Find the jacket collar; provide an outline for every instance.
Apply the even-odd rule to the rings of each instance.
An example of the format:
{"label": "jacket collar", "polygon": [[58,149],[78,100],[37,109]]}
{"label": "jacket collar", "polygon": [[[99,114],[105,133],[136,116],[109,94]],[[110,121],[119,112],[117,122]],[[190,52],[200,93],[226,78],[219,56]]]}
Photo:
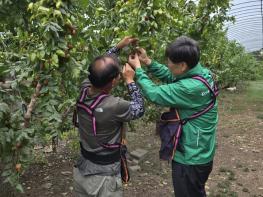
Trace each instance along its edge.
{"label": "jacket collar", "polygon": [[181,75],[176,76],[176,80],[175,81],[187,78],[189,78],[196,75],[200,75],[202,72],[202,66],[199,62],[195,67],[189,70],[185,73]]}

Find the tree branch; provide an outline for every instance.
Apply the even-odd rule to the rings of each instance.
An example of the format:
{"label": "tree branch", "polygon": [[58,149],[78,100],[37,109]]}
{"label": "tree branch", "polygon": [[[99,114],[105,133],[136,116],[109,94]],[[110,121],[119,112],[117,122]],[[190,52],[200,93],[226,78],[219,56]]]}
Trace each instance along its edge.
{"label": "tree branch", "polygon": [[32,114],[32,110],[33,112],[37,99],[37,98],[40,94],[40,89],[41,91],[42,85],[39,83],[41,82],[38,82],[36,87],[35,90],[34,94],[31,96],[31,100],[28,106],[27,105],[27,110],[24,116],[24,128],[28,128],[29,126],[30,121]]}
{"label": "tree branch", "polygon": [[11,81],[6,81],[8,82],[0,82],[0,87],[3,89],[12,89],[11,86]]}

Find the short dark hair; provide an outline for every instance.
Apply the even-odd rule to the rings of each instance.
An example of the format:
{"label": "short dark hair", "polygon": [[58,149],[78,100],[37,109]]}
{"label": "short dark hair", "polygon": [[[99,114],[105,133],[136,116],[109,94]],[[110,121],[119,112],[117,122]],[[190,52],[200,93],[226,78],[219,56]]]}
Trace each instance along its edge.
{"label": "short dark hair", "polygon": [[197,42],[194,40],[190,38],[185,36],[180,36],[182,37],[179,37],[173,42],[167,46],[166,51],[166,57],[167,57],[174,63],[176,63],[185,62],[190,69],[194,67],[198,64],[200,57],[200,50]]}
{"label": "short dark hair", "polygon": [[[88,69],[89,73],[88,77],[92,85],[97,88],[102,88],[104,87],[115,78],[120,74],[120,70],[117,59],[116,58],[110,55],[102,55],[104,56],[99,56],[94,59],[90,64]],[[110,63],[100,68],[98,68],[98,61],[101,60],[105,62],[105,58],[107,58],[107,57],[112,59],[114,63]]]}

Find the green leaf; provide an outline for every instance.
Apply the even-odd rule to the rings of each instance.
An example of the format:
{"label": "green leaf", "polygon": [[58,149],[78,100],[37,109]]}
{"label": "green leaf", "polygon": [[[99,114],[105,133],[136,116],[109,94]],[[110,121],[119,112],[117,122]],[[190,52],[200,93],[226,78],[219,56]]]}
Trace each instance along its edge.
{"label": "green leaf", "polygon": [[85,8],[87,7],[90,2],[86,0],[80,0],[78,1],[81,6]]}
{"label": "green leaf", "polygon": [[52,57],[52,64],[56,66],[57,67],[58,67],[58,63],[59,59],[58,61],[58,55],[57,54],[53,54]]}
{"label": "green leaf", "polygon": [[72,77],[76,79],[79,78],[80,74],[80,69],[75,67],[74,69],[73,67],[72,73]]}
{"label": "green leaf", "polygon": [[17,184],[16,186],[16,190],[22,193],[24,193],[24,190],[21,184]]}
{"label": "green leaf", "polygon": [[30,56],[30,61],[33,62],[36,60],[36,53],[31,53]]}
{"label": "green leaf", "polygon": [[39,6],[38,11],[46,13],[50,11],[50,9],[42,6]]}
{"label": "green leaf", "polygon": [[12,170],[6,170],[0,175],[4,177],[11,175],[12,174]]}
{"label": "green leaf", "polygon": [[10,111],[9,106],[5,103],[0,103],[0,112],[7,113],[11,112]]}
{"label": "green leaf", "polygon": [[100,7],[96,9],[99,11],[104,11],[104,8]]}
{"label": "green leaf", "polygon": [[65,57],[65,52],[63,50],[59,49],[60,50],[56,50],[56,53],[58,56]]}
{"label": "green leaf", "polygon": [[11,162],[13,158],[11,157],[13,156],[7,156],[3,158],[3,162],[6,163],[7,163]]}
{"label": "green leaf", "polygon": [[28,4],[28,10],[32,10],[34,5],[35,4],[31,2],[31,3]]}
{"label": "green leaf", "polygon": [[42,59],[45,57],[45,51],[43,50],[39,52],[39,58]]}
{"label": "green leaf", "polygon": [[40,92],[42,94],[47,93],[49,90],[50,89],[46,86],[42,88]]}

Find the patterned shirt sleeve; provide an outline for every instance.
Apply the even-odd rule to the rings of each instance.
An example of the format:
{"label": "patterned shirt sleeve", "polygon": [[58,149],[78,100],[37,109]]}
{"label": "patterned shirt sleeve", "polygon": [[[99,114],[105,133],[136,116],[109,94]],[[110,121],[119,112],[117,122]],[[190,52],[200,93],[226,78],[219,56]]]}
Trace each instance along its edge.
{"label": "patterned shirt sleeve", "polygon": [[135,82],[133,82],[127,85],[128,87],[129,93],[131,97],[130,108],[130,112],[133,120],[134,119],[138,118],[142,116],[143,116],[144,112],[144,102],[141,91],[140,90],[137,86]]}
{"label": "patterned shirt sleeve", "polygon": [[114,47],[110,48],[110,49],[106,51],[106,54],[110,55],[114,55],[118,56],[120,52],[120,49],[116,47]]}

